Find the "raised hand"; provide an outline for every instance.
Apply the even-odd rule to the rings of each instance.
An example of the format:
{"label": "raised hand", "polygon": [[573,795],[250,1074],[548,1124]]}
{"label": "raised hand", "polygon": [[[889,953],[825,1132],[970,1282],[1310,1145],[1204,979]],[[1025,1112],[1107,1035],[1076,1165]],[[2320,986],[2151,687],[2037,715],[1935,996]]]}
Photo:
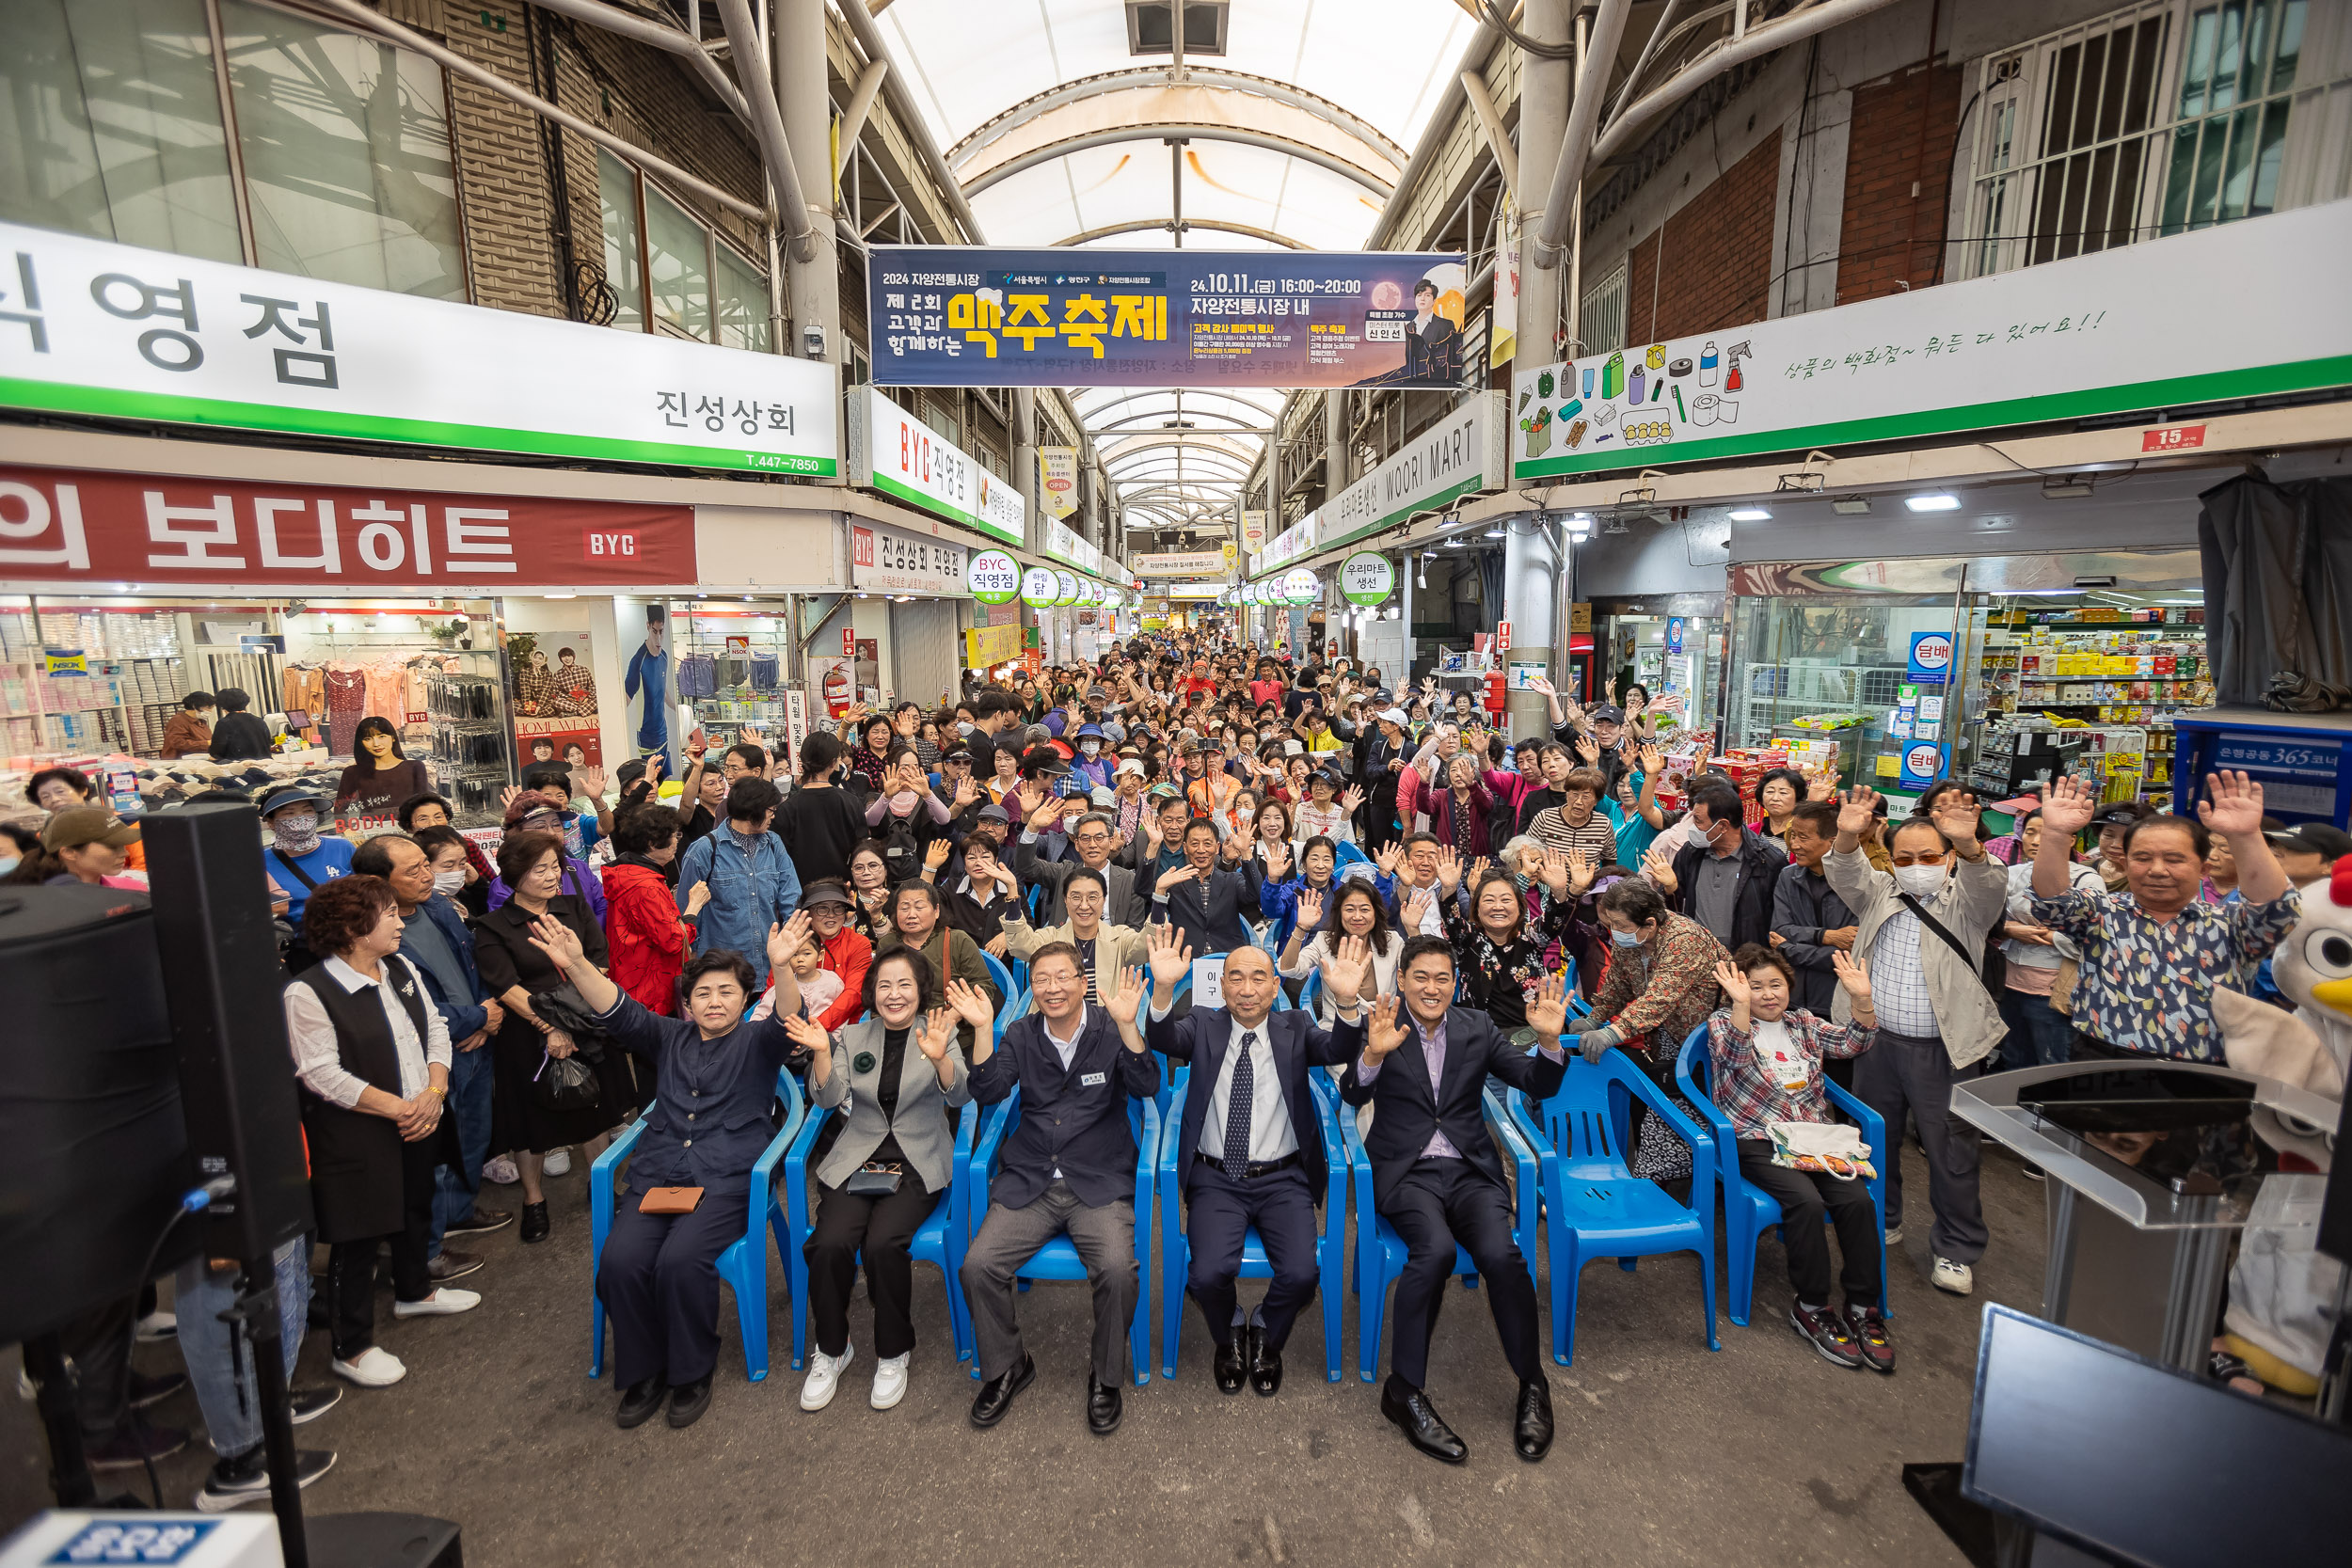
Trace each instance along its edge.
{"label": "raised hand", "polygon": [[1537,676],[1528,682],[1527,689],[1548,697],[1557,695],[1556,689],[1548,677]]}
{"label": "raised hand", "polygon": [[1752,1002],[1752,989],[1745,974],[1730,961],[1720,961],[1714,965],[1714,977],[1729,1004],[1736,1008],[1745,1008]]}
{"label": "raised hand", "polygon": [[1849,995],[1852,1008],[1857,1011],[1869,1010],[1872,991],[1866,960],[1851,957],[1843,950],[1832,949],[1833,966],[1839,985]]}
{"label": "raised hand", "polygon": [[580,783],[582,792],[592,800],[600,800],[604,793],[606,779],[603,769],[596,765],[583,768],[580,778]]}
{"label": "raised hand", "polygon": [[1579,846],[1572,845],[1564,858],[1568,890],[1580,896],[1591,887],[1597,874],[1597,862],[1595,856]]}
{"label": "raised hand", "polygon": [[1173,925],[1154,923],[1147,927],[1147,955],[1154,986],[1163,992],[1171,992],[1177,984],[1190,973],[1193,956],[1189,945],[1184,942],[1182,934]]}
{"label": "raised hand", "polygon": [[1407,895],[1401,913],[1400,926],[1407,935],[1420,934],[1433,907],[1434,894],[1430,889],[1414,889]]}
{"label": "raised hand", "polygon": [[977,1031],[992,1030],[993,1025],[994,1010],[988,993],[973,983],[960,979],[950,979],[945,989],[945,998],[948,1008]]}
{"label": "raised hand", "polygon": [[1343,814],[1352,816],[1363,803],[1366,799],[1365,793],[1359,785],[1350,784],[1339,799],[1338,803]]}
{"label": "raised hand", "polygon": [[1278,880],[1286,878],[1290,871],[1294,858],[1287,844],[1277,842],[1263,846],[1268,877]]}
{"label": "raised hand", "polygon": [[1837,827],[1840,837],[1850,834],[1858,839],[1867,834],[1875,819],[1875,809],[1879,797],[1877,791],[1858,783],[1840,799]]}
{"label": "raised hand", "polygon": [[1554,1044],[1566,1028],[1566,988],[1562,975],[1547,974],[1540,980],[1535,997],[1526,1007],[1527,1023],[1547,1046]]}
{"label": "raised hand", "polygon": [[975,782],[968,774],[959,781],[951,801],[951,812],[960,812],[973,804],[978,799],[978,791]]}
{"label": "raised hand", "polygon": [[1326,993],[1339,1011],[1352,1011],[1373,974],[1369,941],[1362,937],[1346,937],[1318,963]]}
{"label": "raised hand", "polygon": [[[2041,809],[2045,833],[2053,832],[2070,838],[2088,826],[2098,806],[2097,793],[2089,782],[2069,776],[2055,779],[2043,797]],[[1844,823],[1841,812],[1841,830]]]}
{"label": "raised hand", "polygon": [[1544,884],[1555,897],[1565,895],[1569,887],[1569,867],[1565,854],[1547,847],[1540,852],[1539,874]]}
{"label": "raised hand", "polygon": [[1458,890],[1462,875],[1462,867],[1459,856],[1451,845],[1439,847],[1437,854],[1438,879],[1445,895],[1452,897]]}
{"label": "raised hand", "polygon": [[1979,808],[1976,795],[1965,790],[1948,791],[1936,800],[1931,812],[1931,820],[1956,845],[1967,846],[1976,844],[1979,837]]}
{"label": "raised hand", "polygon": [[1220,847],[1219,855],[1222,862],[1228,864],[1238,863],[1249,843],[1238,828],[1228,833]]}
{"label": "raised hand", "polygon": [[[782,1025],[795,1047],[811,1052],[820,1062],[831,1050],[831,1037],[827,1030],[812,1020],[796,1013],[783,1017]],[[812,1069],[812,1078],[822,1078],[830,1074]]]}
{"label": "raised hand", "polygon": [[510,810],[522,792],[518,785],[507,785],[501,791],[500,799],[501,809],[502,814]]}
{"label": "raised hand", "polygon": [[[916,1038],[917,1048],[925,1057],[935,1064],[944,1060],[947,1052],[955,1046],[958,1033],[957,1010],[943,1006],[931,1009],[925,1015]],[[989,1024],[975,1027],[993,1026],[993,1019]]]}
{"label": "raised hand", "polygon": [[1600,754],[1597,743],[1589,734],[1579,732],[1574,738],[1574,750],[1581,762],[1587,768],[1597,766]]}
{"label": "raised hand", "polygon": [[1672,895],[1678,887],[1678,879],[1672,869],[1672,861],[1661,848],[1654,846],[1645,851],[1643,863],[1643,872],[1662,894]]}
{"label": "raised hand", "polygon": [[2207,799],[2197,803],[2198,816],[2211,832],[2233,838],[2260,833],[2264,800],[2263,786],[2242,771],[2227,771],[2206,775]]}
{"label": "raised hand", "polygon": [[1382,995],[1375,1006],[1368,1023],[1362,1059],[1368,1065],[1376,1065],[1405,1042],[1410,1031],[1407,1023],[1400,1020],[1401,998],[1395,991]]}
{"label": "raised hand", "polygon": [[944,837],[935,838],[927,846],[924,856],[924,865],[927,870],[935,871],[944,866],[949,859],[952,847],[948,840]]}
{"label": "raised hand", "polygon": [[788,920],[781,924],[771,924],[766,945],[771,973],[786,968],[789,960],[810,939],[813,924],[809,911],[797,909]]}
{"label": "raised hand", "polygon": [[1031,825],[1035,827],[1041,815],[1041,808],[1049,799],[1048,792],[1041,780],[1032,779],[1022,782],[1016,792],[1021,802],[1021,813],[1031,820]]}
{"label": "raised hand", "polygon": [[572,964],[584,961],[584,950],[580,936],[562,921],[549,914],[535,918],[531,925],[530,942],[546,954],[559,972],[567,972]]}
{"label": "raised hand", "polygon": [[1374,857],[1375,866],[1383,876],[1393,876],[1396,867],[1403,858],[1404,850],[1401,842],[1392,842],[1376,851]]}
{"label": "raised hand", "polygon": [[1295,911],[1297,927],[1306,930],[1314,930],[1321,927],[1324,915],[1324,896],[1320,891],[1310,888],[1302,888],[1297,896]]}
{"label": "raised hand", "polygon": [[1479,885],[1493,864],[1488,857],[1481,856],[1474,861],[1468,873],[1468,879],[1473,888]]}
{"label": "raised hand", "polygon": [[1663,768],[1663,753],[1656,744],[1645,744],[1638,749],[1636,759],[1640,769],[1646,775],[1656,775]]}

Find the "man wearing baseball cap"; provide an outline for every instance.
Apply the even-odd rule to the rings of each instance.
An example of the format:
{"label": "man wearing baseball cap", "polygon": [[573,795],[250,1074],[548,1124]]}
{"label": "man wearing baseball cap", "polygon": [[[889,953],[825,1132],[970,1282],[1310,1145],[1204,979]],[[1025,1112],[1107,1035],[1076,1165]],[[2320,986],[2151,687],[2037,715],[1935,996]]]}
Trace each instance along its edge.
{"label": "man wearing baseball cap", "polygon": [[2352,852],[2352,834],[2324,822],[2308,822],[2265,834],[2274,853],[2292,882],[2299,886],[2328,877],[2338,860]]}

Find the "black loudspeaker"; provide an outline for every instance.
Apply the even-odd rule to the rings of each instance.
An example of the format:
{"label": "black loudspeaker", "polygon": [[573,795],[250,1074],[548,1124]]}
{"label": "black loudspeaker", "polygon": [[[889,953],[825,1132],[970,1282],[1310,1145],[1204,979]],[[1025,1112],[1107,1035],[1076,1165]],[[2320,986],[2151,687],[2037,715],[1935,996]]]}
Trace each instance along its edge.
{"label": "black loudspeaker", "polygon": [[134,1293],[146,1282],[140,1268],[154,1248],[157,1269],[172,1266],[194,1248],[193,1227],[167,1240],[164,1233],[194,1179],[183,1127],[180,1084],[148,897],[140,893],[76,884],[70,887],[0,887],[0,997],[7,998],[8,1024],[0,1030],[0,1345],[48,1334],[83,1314]]}
{"label": "black loudspeaker", "polygon": [[204,1244],[210,1257],[266,1259],[278,1246],[311,1229],[312,1215],[296,1088],[281,999],[285,982],[273,924],[257,814],[250,805],[220,803],[151,814],[141,821],[149,872],[154,889],[153,937],[170,1036],[177,1045],[187,1143],[198,1182],[234,1174],[238,1188],[208,1209]]}

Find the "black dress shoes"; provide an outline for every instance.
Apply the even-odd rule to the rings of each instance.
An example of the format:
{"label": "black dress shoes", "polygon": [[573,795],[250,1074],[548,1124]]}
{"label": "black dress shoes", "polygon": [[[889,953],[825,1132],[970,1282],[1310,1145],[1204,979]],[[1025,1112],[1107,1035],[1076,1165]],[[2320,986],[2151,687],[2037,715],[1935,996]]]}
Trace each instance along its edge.
{"label": "black dress shoes", "polygon": [[1521,1384],[1518,1399],[1515,1426],[1515,1449],[1519,1458],[1532,1463],[1543,1460],[1553,1441],[1554,1422],[1548,1384],[1540,1381],[1528,1381]]}
{"label": "black dress shoes", "polygon": [[671,1402],[667,1416],[668,1424],[674,1428],[683,1428],[691,1425],[702,1416],[711,1402],[713,1381],[708,1375],[699,1380],[675,1386],[671,1390]]}
{"label": "black dress shoes", "polygon": [[1120,1385],[1115,1382],[1106,1384],[1095,1381],[1089,1372],[1087,1403],[1087,1419],[1089,1432],[1096,1436],[1106,1436],[1117,1429],[1122,1418],[1122,1396]]}
{"label": "black dress shoes", "polygon": [[631,1429],[646,1421],[661,1405],[668,1389],[660,1376],[652,1376],[625,1389],[616,1412],[616,1423],[622,1430]]}
{"label": "black dress shoes", "polygon": [[1247,1326],[1236,1328],[1232,1338],[1216,1347],[1215,1380],[1219,1392],[1228,1395],[1237,1394],[1242,1388],[1250,1360],[1251,1331]]}
{"label": "black dress shoes", "polygon": [[523,1206],[519,1235],[520,1241],[528,1245],[545,1242],[551,1232],[551,1224],[547,1204],[544,1200],[538,1203],[527,1203]]}
{"label": "black dress shoes", "polygon": [[1391,1374],[1384,1386],[1381,1400],[1382,1414],[1405,1434],[1408,1442],[1422,1452],[1445,1463],[1458,1465],[1468,1461],[1467,1445],[1442,1421],[1423,1392]]}
{"label": "black dress shoes", "polygon": [[1022,1362],[1015,1368],[997,1377],[984,1382],[971,1407],[970,1419],[975,1427],[986,1429],[998,1423],[1008,1412],[1015,1396],[1033,1381],[1035,1374],[1034,1360],[1025,1353]]}
{"label": "black dress shoes", "polygon": [[1248,1330],[1250,1349],[1249,1382],[1254,1392],[1263,1397],[1271,1397],[1279,1391],[1283,1370],[1280,1350],[1267,1345],[1264,1328],[1253,1325]]}

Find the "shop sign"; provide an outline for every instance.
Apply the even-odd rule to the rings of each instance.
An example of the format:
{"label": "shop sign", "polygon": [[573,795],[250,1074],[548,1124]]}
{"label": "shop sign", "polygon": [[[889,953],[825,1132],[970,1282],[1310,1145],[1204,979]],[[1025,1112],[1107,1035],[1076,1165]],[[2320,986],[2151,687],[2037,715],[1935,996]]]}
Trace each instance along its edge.
{"label": "shop sign", "polygon": [[1022,579],[1021,594],[1022,602],[1033,608],[1044,608],[1053,605],[1058,593],[1058,577],[1053,570],[1041,567],[1031,567],[1025,572]]}
{"label": "shop sign", "polygon": [[839,460],[834,371],[819,363],[285,275],[45,230],[0,223],[0,281],[8,370],[0,379],[0,405],[43,412],[592,460],[832,477]]}
{"label": "shop sign", "polygon": [[1017,546],[1025,543],[1025,506],[1017,488],[984,468],[977,461],[914,418],[872,386],[856,388],[849,400],[849,479],[851,483],[873,487],[919,508],[973,527]]}
{"label": "shop sign", "polygon": [[1900,758],[1899,788],[1913,791],[1924,789],[1943,776],[1948,761],[1948,747],[1935,742],[1914,739],[1904,747]]}
{"label": "shop sign", "polygon": [[1953,653],[1952,636],[1942,631],[1922,631],[1911,633],[1907,679],[1913,683],[1942,685],[1947,680]]}
{"label": "shop sign", "polygon": [[[2333,201],[1982,277],[1523,371],[1510,394],[1514,474],[1524,481],[1579,472],[1945,436],[1959,432],[2338,387],[2352,379],[2352,303],[2338,270],[2352,248],[2352,203]],[[2229,300],[2228,310],[2184,309],[2193,300]]]}
{"label": "shop sign", "polygon": [[970,629],[964,633],[966,647],[966,667],[980,670],[1019,659],[1025,646],[1024,628],[1015,623]]}
{"label": "shop sign", "polygon": [[1265,541],[1266,512],[1263,510],[1243,510],[1241,514],[1241,549],[1253,556],[1263,548]]}
{"label": "shop sign", "polygon": [[1500,392],[1477,393],[1321,508],[1320,547],[1344,544],[1420,513],[1444,507],[1466,494],[1504,487],[1505,458]]}
{"label": "shop sign", "polygon": [[1394,590],[1395,575],[1393,563],[1385,556],[1375,551],[1360,551],[1348,557],[1340,567],[1340,584],[1343,595],[1352,605],[1375,606],[1384,602]]}
{"label": "shop sign", "polygon": [[1310,513],[1266,544],[1265,547],[1250,563],[1250,571],[1261,573],[1313,552],[1319,534],[1319,514]]}
{"label": "shop sign", "polygon": [[966,585],[975,600],[987,605],[1007,604],[1019,594],[1022,569],[1010,555],[1001,550],[987,549],[970,553],[966,568]]}
{"label": "shop sign", "polygon": [[2176,425],[2153,428],[2143,432],[2143,452],[2162,452],[2200,449],[2205,445],[2207,427],[2204,423],[2186,425]]}
{"label": "shop sign", "polygon": [[504,497],[0,466],[0,580],[237,583],[354,592],[691,584],[698,580],[693,508],[540,498]]}
{"label": "shop sign", "polygon": [[964,585],[967,551],[960,545],[880,525],[853,524],[851,531],[851,579],[853,587],[900,594],[946,595],[957,594]]}
{"label": "shop sign", "polygon": [[1168,599],[1210,599],[1216,597],[1219,591],[1215,583],[1198,581],[1184,582],[1171,582],[1167,586],[1162,596]]}
{"label": "shop sign", "polygon": [[45,673],[51,675],[87,675],[89,672],[86,650],[78,649],[45,648],[43,660]]}
{"label": "shop sign", "polygon": [[1137,573],[1150,578],[1213,577],[1225,575],[1230,566],[1221,551],[1196,551],[1192,552],[1148,554],[1136,557],[1133,563]]}
{"label": "shop sign", "polygon": [[1073,447],[1047,446],[1037,449],[1043,509],[1049,517],[1057,521],[1073,515],[1077,511],[1078,471],[1078,452]]}
{"label": "shop sign", "polygon": [[1075,603],[1078,597],[1079,586],[1077,578],[1070,572],[1056,572],[1057,593],[1052,602],[1057,606],[1066,606]]}
{"label": "shop sign", "polygon": [[1042,552],[1089,575],[1100,574],[1104,563],[1100,550],[1059,521],[1049,520],[1042,543]]}
{"label": "shop sign", "polygon": [[[1685,650],[1686,621],[1683,617],[1674,616],[1667,619],[1664,634],[1664,643],[1666,654],[1680,656]],[[1915,641],[1914,645],[1915,662],[1916,657],[1917,646]],[[1948,639],[1947,639],[1946,657],[1948,661]]]}
{"label": "shop sign", "polygon": [[1314,572],[1305,568],[1296,568],[1285,575],[1281,580],[1280,591],[1282,597],[1295,606],[1312,603],[1320,594],[1320,581]]}
{"label": "shop sign", "polygon": [[[1468,276],[1461,253],[1135,251],[875,245],[867,254],[867,299],[873,302],[873,375],[881,385],[1233,388],[1459,387]],[[967,179],[986,174],[982,162],[966,166]]]}

